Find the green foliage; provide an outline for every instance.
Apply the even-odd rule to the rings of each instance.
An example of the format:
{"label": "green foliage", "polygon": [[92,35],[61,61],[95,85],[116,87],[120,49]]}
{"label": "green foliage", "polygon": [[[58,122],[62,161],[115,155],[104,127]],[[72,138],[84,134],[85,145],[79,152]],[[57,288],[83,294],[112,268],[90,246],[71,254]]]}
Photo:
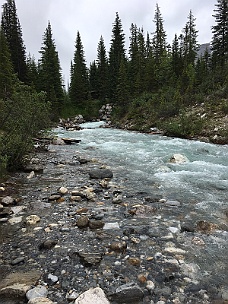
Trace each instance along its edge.
{"label": "green foliage", "polygon": [[60,114],[62,118],[74,117],[77,115],[81,114],[85,119],[86,120],[91,121],[99,118],[99,111],[101,107],[103,104],[103,102],[99,100],[86,100],[81,103],[77,104],[73,103],[65,103],[63,108]]}
{"label": "green foliage", "polygon": [[198,134],[200,134],[205,122],[202,118],[198,117],[194,114],[186,114],[184,113],[177,118],[173,119],[163,122],[158,123],[159,128],[163,129],[167,132],[164,133],[169,136],[172,136],[184,138],[189,138],[193,137]]}
{"label": "green foliage", "polygon": [[0,128],[2,131],[0,138],[1,143],[0,148],[0,159],[3,160],[3,164],[10,170],[20,168],[23,163],[23,158],[31,149],[33,145],[33,139],[41,129],[45,129],[49,124],[49,106],[45,100],[45,95],[43,92],[37,93],[29,87],[18,83],[15,88],[11,98],[0,102]]}

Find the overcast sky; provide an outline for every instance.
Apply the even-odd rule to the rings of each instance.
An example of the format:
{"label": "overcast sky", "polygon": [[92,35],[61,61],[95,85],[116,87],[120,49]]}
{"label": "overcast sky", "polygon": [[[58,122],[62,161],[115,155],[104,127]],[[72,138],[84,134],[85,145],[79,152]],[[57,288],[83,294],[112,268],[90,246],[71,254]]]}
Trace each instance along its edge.
{"label": "overcast sky", "polygon": [[[132,22],[139,27],[143,27],[145,32],[153,33],[155,28],[153,23],[156,3],[158,3],[164,22],[164,26],[167,36],[167,42],[171,44],[175,34],[179,35],[186,23],[190,10],[192,10],[193,15],[196,19],[196,28],[199,32],[198,37],[199,44],[211,42],[211,27],[214,23],[213,11],[218,0],[112,0],[15,0],[17,10],[17,14],[22,28],[23,38],[26,47],[26,51],[38,59],[39,55],[38,51],[41,49],[43,35],[49,21],[50,21],[56,46],[59,56],[62,69],[62,74],[67,83],[69,76],[70,65],[75,49],[75,43],[77,31],[81,32],[80,33],[85,54],[85,57],[88,67],[90,62],[96,59],[97,53],[97,47],[101,34],[105,40],[106,50],[107,52],[109,49],[113,25],[115,18],[115,13],[118,12],[121,19],[126,41],[126,47],[128,47],[130,33],[129,29]],[[1,7],[6,1],[0,0]]]}

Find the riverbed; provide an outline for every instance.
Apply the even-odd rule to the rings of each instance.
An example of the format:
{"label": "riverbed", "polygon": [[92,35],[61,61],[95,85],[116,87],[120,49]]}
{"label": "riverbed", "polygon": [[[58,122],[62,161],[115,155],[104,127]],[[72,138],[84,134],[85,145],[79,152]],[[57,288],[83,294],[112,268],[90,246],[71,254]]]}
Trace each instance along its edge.
{"label": "riverbed", "polygon": [[[18,173],[10,179],[11,185],[16,184],[18,200],[17,207],[21,206],[18,212],[11,214],[10,218],[21,217],[21,222],[9,224],[9,222],[1,223],[1,245],[0,243],[2,279],[12,272],[39,270],[41,274],[36,284],[46,286],[48,290],[48,298],[57,303],[69,303],[69,293],[79,294],[97,286],[102,288],[111,303],[133,302],[138,303],[207,303],[225,303],[228,299],[227,291],[228,273],[227,269],[228,261],[227,255],[228,245],[227,199],[228,187],[228,147],[199,142],[148,134],[99,127],[100,123],[83,124],[81,131],[67,131],[59,127],[52,131],[60,137],[80,140],[79,144],[65,145],[50,145],[47,152],[37,153],[32,161],[44,167],[43,173],[37,172],[32,178],[28,178],[28,173]],[[90,171],[96,169],[109,169],[114,176],[110,178],[95,179],[90,177]],[[34,225],[26,223],[27,215],[36,214],[41,220]],[[127,283],[135,299],[127,298],[126,293],[118,295],[118,288],[126,289]],[[178,163],[169,161],[175,153],[185,157],[185,161]],[[89,224],[83,228],[78,226],[78,221],[82,216],[87,217]],[[44,240],[56,242],[51,248],[42,248]],[[67,193],[58,194],[61,187],[67,188]],[[61,195],[57,200],[49,199],[55,195]],[[97,228],[90,226],[100,222],[101,226]],[[54,282],[50,278],[50,274],[58,279]],[[19,263],[11,263],[20,257]],[[77,200],[72,199],[77,196]]]}

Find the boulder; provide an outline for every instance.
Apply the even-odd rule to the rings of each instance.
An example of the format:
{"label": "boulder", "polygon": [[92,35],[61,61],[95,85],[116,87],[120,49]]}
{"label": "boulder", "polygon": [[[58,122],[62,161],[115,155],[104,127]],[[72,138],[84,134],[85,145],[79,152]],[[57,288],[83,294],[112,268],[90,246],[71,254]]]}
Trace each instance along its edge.
{"label": "boulder", "polygon": [[175,163],[180,164],[184,163],[189,162],[188,158],[184,155],[180,154],[176,153],[178,154],[173,154],[169,160],[170,163]]}
{"label": "boulder", "polygon": [[26,294],[27,299],[30,300],[36,298],[42,298],[47,296],[48,292],[46,288],[46,287],[39,285],[41,286],[37,286],[29,290]]}
{"label": "boulder", "polygon": [[96,288],[90,289],[86,291],[82,294],[75,300],[74,304],[110,304],[110,303],[106,297],[104,292],[101,288],[97,287]]}

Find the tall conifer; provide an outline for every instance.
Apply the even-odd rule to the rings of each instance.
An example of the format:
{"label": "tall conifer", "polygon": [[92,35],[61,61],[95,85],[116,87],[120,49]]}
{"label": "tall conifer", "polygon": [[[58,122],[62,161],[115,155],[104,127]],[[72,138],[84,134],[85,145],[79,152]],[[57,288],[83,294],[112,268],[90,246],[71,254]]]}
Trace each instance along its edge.
{"label": "tall conifer", "polygon": [[110,85],[109,83],[110,91],[110,97],[112,101],[115,101],[116,96],[117,92],[117,88],[120,68],[121,60],[126,60],[125,53],[125,45],[124,47],[125,41],[124,34],[123,32],[121,18],[120,20],[119,16],[117,12],[116,15],[115,21],[113,25],[112,34],[111,44],[109,54],[109,77]]}
{"label": "tall conifer", "polygon": [[75,49],[73,64],[71,68],[71,81],[69,90],[69,94],[71,102],[76,103],[80,102],[79,103],[88,98],[89,89],[88,74],[86,63],[84,55],[84,51],[79,30],[77,33]]}
{"label": "tall conifer", "polygon": [[15,2],[14,0],[9,0],[2,6],[3,10],[1,24],[2,30],[6,38],[9,48],[11,56],[11,60],[13,65],[14,71],[22,82],[26,82],[27,80],[26,54],[25,48],[22,36],[22,32],[19,20],[17,16],[17,12]]}
{"label": "tall conifer", "polygon": [[55,111],[54,115],[58,115],[64,98],[62,84],[62,80],[60,63],[54,40],[52,36],[52,31],[50,22],[48,22],[48,27],[47,27],[43,36],[43,44],[40,51],[41,57],[39,61],[39,89],[46,92],[47,96],[47,100],[51,102],[53,110]]}
{"label": "tall conifer", "polygon": [[108,84],[109,86],[108,79],[108,61],[107,57],[106,50],[103,37],[101,36],[98,44],[97,53],[97,59],[96,64],[97,62],[98,85],[98,89],[99,97],[102,101],[103,100],[108,97]]}

